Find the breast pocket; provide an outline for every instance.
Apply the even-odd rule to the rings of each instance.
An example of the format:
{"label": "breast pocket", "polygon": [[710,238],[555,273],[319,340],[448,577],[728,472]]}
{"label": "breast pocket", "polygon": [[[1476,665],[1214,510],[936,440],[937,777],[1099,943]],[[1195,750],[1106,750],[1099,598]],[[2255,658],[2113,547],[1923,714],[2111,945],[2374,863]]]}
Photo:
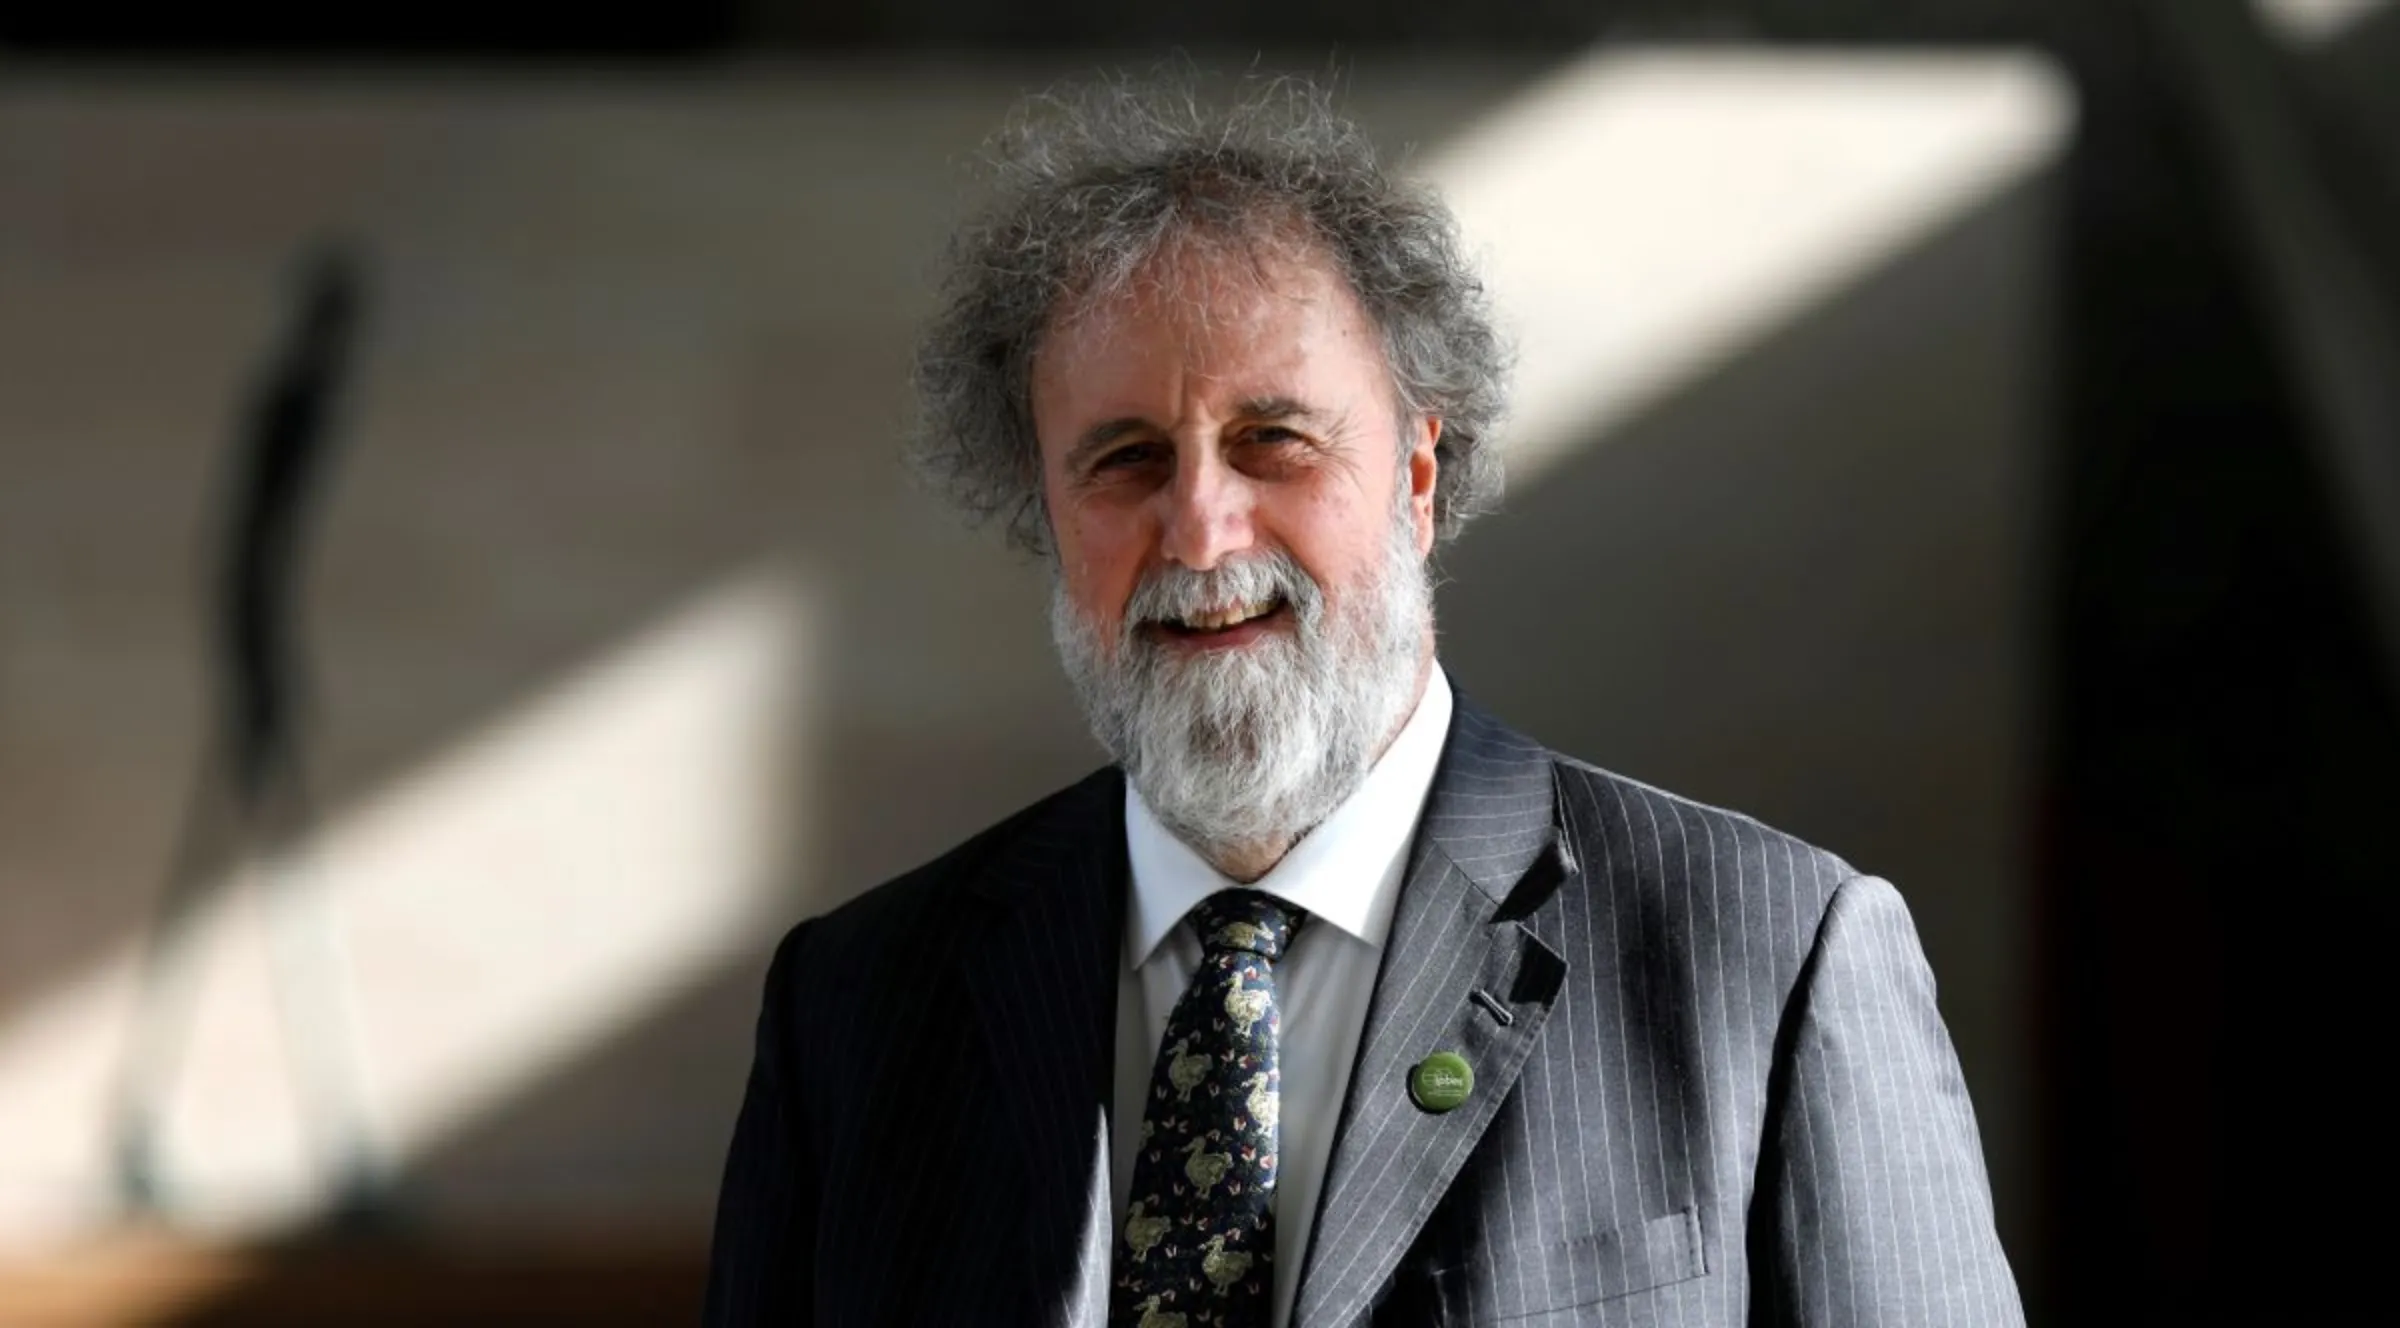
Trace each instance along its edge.
{"label": "breast pocket", "polygon": [[[1441,1325],[1522,1324],[1529,1328],[1545,1323],[1618,1322],[1618,1317],[1593,1308],[1703,1276],[1708,1272],[1698,1211],[1688,1206],[1651,1219],[1518,1252],[1518,1256],[1475,1260],[1435,1272],[1432,1281]],[[1626,1322],[1645,1322],[1637,1313]]]}

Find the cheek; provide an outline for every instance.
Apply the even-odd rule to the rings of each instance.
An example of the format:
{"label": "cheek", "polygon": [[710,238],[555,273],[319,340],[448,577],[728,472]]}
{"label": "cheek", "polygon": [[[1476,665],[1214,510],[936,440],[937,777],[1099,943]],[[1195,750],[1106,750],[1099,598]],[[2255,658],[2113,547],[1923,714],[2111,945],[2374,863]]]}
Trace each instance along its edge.
{"label": "cheek", "polygon": [[1392,515],[1347,485],[1329,484],[1278,496],[1283,500],[1268,504],[1259,519],[1262,539],[1286,550],[1319,585],[1336,597],[1371,584],[1379,575]]}
{"label": "cheek", "polygon": [[1069,596],[1087,617],[1114,628],[1137,580],[1143,560],[1143,545],[1136,525],[1120,513],[1096,512],[1087,508],[1067,514],[1056,527],[1060,564]]}

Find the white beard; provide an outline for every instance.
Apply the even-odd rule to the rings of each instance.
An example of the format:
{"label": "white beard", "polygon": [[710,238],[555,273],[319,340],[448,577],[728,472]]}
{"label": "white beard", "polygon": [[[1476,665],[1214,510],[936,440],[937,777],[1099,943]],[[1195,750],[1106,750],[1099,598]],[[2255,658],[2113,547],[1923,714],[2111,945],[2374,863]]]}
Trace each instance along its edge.
{"label": "white beard", "polygon": [[[1108,641],[1069,599],[1062,578],[1054,576],[1050,611],[1054,642],[1096,737],[1163,824],[1212,862],[1248,847],[1296,841],[1352,795],[1417,698],[1432,617],[1431,584],[1403,492],[1377,579],[1330,619],[1325,593],[1288,554],[1270,550],[1200,573],[1171,565],[1149,576],[1130,597],[1117,640]],[[1142,625],[1232,603],[1253,603],[1277,597],[1290,606],[1295,632],[1274,632],[1241,649],[1181,654],[1140,630]]]}

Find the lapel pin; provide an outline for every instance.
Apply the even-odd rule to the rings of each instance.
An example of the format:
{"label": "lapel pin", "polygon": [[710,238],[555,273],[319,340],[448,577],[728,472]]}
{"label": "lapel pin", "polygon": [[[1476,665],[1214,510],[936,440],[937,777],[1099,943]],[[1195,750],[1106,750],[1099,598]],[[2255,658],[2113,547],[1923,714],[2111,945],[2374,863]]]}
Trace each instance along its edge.
{"label": "lapel pin", "polygon": [[1473,1071],[1468,1062],[1455,1052],[1443,1051],[1434,1053],[1414,1067],[1409,1078],[1409,1094],[1415,1105],[1426,1112],[1437,1114],[1448,1112],[1466,1102],[1473,1086]]}

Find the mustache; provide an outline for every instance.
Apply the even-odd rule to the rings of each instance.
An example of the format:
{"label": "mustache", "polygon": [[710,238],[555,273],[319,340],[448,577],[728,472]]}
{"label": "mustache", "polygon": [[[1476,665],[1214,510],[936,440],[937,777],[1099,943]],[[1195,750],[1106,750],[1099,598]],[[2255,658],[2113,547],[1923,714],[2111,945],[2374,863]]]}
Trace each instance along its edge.
{"label": "mustache", "polygon": [[1139,626],[1187,619],[1218,609],[1279,599],[1290,605],[1304,626],[1317,620],[1324,601],[1323,589],[1289,553],[1270,549],[1202,571],[1168,563],[1143,576],[1128,600],[1122,623],[1128,634]]}

